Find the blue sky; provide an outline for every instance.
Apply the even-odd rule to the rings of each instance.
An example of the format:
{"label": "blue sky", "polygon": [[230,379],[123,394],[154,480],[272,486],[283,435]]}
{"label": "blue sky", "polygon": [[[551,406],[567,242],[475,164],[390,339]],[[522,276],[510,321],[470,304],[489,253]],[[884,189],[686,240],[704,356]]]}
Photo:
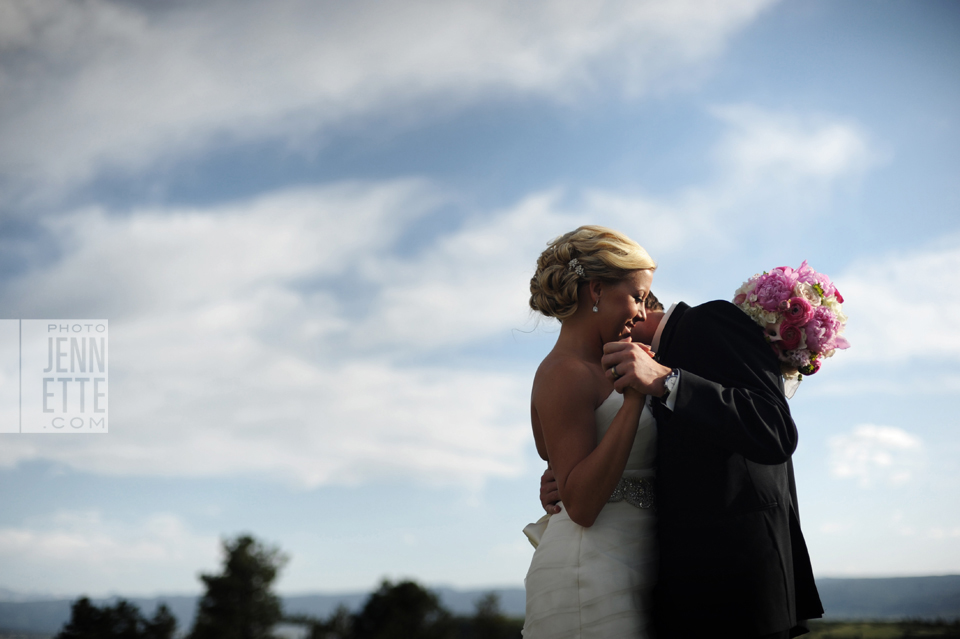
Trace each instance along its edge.
{"label": "blue sky", "polygon": [[107,318],[110,322],[111,426],[107,436],[4,435],[0,449],[0,589],[65,595],[196,592],[198,571],[217,567],[219,537],[248,531],[281,547],[293,557],[280,582],[282,592],[368,590],[383,576],[465,587],[521,584],[532,552],[520,529],[538,517],[537,486],[541,470],[527,422],[531,374],[556,337],[557,325],[532,318],[525,305],[535,258],[548,240],[585,222],[619,228],[643,244],[660,264],[652,289],[666,302],[729,298],[744,279],[763,269],[805,260],[833,277],[846,298],[851,346],[804,383],[790,405],[802,434],[796,461],[802,519],[815,570],[821,576],[939,574],[960,572],[960,441],[955,413],[960,393],[960,217],[960,6],[953,2],[769,1],[579,2],[208,2],[162,4],[1,0],[0,22],[0,298],[7,317]]}

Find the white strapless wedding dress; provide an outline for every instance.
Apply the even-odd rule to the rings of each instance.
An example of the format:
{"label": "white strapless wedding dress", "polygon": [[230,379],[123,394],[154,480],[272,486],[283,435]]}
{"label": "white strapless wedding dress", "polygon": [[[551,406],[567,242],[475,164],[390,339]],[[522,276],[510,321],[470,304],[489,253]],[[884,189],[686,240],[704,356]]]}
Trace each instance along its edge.
{"label": "white strapless wedding dress", "polygon": [[[613,497],[622,496],[621,487],[626,487],[627,499],[606,503],[592,527],[585,528],[573,522],[564,510],[546,520],[546,527],[531,524],[525,531],[537,547],[525,580],[526,594],[526,616],[522,635],[528,639],[646,638],[649,633],[650,596],[657,571],[656,518],[654,509],[635,505],[649,506],[650,493],[645,492],[654,477],[656,425],[647,406],[641,415],[637,434],[620,485]],[[597,439],[602,439],[623,402],[622,396],[614,391],[596,411]]]}

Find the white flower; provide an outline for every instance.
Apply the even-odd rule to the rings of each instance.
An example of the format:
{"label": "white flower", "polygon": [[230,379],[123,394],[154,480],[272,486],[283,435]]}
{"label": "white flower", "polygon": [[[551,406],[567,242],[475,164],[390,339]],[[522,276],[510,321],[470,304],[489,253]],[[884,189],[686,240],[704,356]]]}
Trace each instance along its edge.
{"label": "white flower", "polygon": [[765,328],[769,341],[774,342],[783,340],[780,334],[780,327],[781,325],[778,321],[773,323],[767,323]]}
{"label": "white flower", "polygon": [[839,303],[833,295],[824,299],[823,305],[831,310],[841,324],[845,324],[847,320],[847,316],[842,311],[842,307],[840,301]]}
{"label": "white flower", "polygon": [[[751,305],[743,305],[741,307],[751,319],[762,326],[771,323],[775,323],[777,319],[775,313],[769,314],[760,307]],[[768,316],[772,315],[772,321]]]}
{"label": "white flower", "polygon": [[794,288],[794,292],[796,296],[805,298],[813,307],[820,306],[822,302],[819,294],[812,285],[804,282],[797,282]]}
{"label": "white flower", "polygon": [[745,282],[739,287],[735,293],[735,296],[742,294],[748,295],[754,291],[756,287],[756,279],[752,279]]}

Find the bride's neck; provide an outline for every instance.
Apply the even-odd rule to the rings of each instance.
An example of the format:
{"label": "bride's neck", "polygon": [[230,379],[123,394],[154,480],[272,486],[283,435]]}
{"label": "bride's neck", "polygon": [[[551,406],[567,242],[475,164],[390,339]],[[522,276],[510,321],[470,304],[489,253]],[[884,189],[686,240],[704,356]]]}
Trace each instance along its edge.
{"label": "bride's neck", "polygon": [[555,348],[565,351],[585,360],[599,362],[602,357],[604,342],[599,332],[587,322],[567,320],[562,324]]}

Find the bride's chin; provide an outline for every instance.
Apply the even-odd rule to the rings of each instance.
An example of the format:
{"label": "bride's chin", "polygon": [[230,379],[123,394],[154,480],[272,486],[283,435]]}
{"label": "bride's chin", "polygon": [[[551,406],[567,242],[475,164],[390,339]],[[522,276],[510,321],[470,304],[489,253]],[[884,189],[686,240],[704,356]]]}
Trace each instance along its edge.
{"label": "bride's chin", "polygon": [[626,338],[631,337],[631,333],[630,329],[625,326],[622,326],[617,329],[613,329],[608,333],[606,333],[607,337],[603,338],[607,341],[610,342],[620,341]]}

